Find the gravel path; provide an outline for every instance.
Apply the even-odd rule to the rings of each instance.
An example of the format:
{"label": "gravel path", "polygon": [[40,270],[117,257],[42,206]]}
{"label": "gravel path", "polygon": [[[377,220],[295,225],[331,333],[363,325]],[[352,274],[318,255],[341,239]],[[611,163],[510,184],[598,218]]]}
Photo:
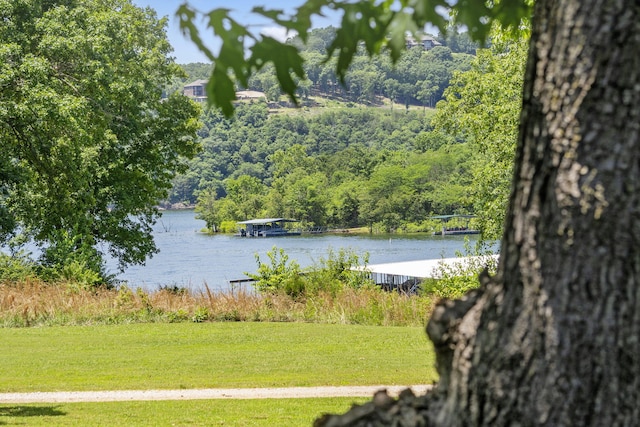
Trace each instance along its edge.
{"label": "gravel path", "polygon": [[415,394],[423,394],[433,386],[428,385],[402,386],[381,386],[300,387],[280,388],[247,388],[225,389],[190,389],[168,390],[137,390],[103,391],[42,392],[22,393],[0,393],[0,404],[33,403],[60,403],[83,402],[176,400],[216,399],[255,399],[278,398],[311,398],[334,397],[372,397],[377,390],[386,389],[389,395],[396,396],[404,389],[411,388]]}

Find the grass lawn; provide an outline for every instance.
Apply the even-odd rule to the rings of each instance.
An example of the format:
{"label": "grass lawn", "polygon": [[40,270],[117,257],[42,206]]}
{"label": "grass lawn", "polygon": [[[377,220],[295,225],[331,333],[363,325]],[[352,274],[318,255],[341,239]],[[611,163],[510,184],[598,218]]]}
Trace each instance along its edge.
{"label": "grass lawn", "polygon": [[28,328],[0,328],[0,342],[4,343],[0,357],[0,392],[200,388],[273,387],[331,385],[396,385],[427,384],[437,380],[433,350],[426,337],[423,328],[286,323],[227,323],[132,324],[126,325]]}
{"label": "grass lawn", "polygon": [[311,426],[314,420],[324,413],[343,413],[354,403],[361,403],[367,400],[362,398],[327,398],[325,399],[299,399],[225,400],[163,401],[54,404],[4,405],[0,405],[0,425],[45,426],[206,426]]}
{"label": "grass lawn", "polygon": [[[405,385],[434,382],[437,377],[434,368],[434,355],[422,328],[286,323],[225,323],[138,324],[103,326],[23,328],[0,329],[3,350],[0,354],[0,392],[83,390],[314,386],[319,385]],[[366,398],[321,398],[306,399],[207,400],[43,404],[0,404],[0,425],[59,426],[308,426],[323,413],[342,413],[353,404],[366,402]]]}

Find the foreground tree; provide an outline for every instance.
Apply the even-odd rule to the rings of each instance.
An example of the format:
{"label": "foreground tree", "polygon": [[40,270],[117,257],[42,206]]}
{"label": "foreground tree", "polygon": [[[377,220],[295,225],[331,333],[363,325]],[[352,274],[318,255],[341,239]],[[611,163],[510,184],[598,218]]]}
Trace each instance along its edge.
{"label": "foreground tree", "polygon": [[57,270],[67,265],[103,274],[103,252],[108,252],[120,261],[121,266],[142,262],[156,250],[150,231],[158,213],[154,207],[166,194],[175,173],[184,168],[184,158],[195,155],[198,109],[181,95],[162,100],[162,87],[181,71],[167,55],[172,51],[164,32],[165,20],[158,20],[153,11],[139,9],[126,0],[105,0],[44,2],[35,0],[0,0],[0,165],[0,233],[18,233],[43,247],[42,263]]}
{"label": "foreground tree", "polygon": [[[503,237],[500,262],[496,276],[481,275],[482,288],[459,301],[445,301],[437,307],[426,330],[436,346],[440,381],[434,392],[416,399],[406,395],[397,402],[380,395],[371,403],[342,416],[327,416],[317,423],[326,426],[353,425],[475,425],[496,426],[519,425],[635,425],[640,415],[640,307],[640,107],[640,5],[635,1],[569,0],[538,0],[535,4],[512,191]],[[504,0],[492,8],[471,15],[500,18],[522,2]],[[402,1],[422,9],[433,3]],[[467,2],[456,2],[461,7],[471,8]],[[376,27],[370,34],[377,35],[381,29]],[[374,22],[363,20],[362,28]],[[466,23],[474,30],[474,19]]]}

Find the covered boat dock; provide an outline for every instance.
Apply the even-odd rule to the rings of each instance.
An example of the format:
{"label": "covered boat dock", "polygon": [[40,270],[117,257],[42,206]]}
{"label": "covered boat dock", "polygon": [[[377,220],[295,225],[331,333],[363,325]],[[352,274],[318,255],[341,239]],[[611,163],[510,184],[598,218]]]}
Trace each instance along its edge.
{"label": "covered boat dock", "polygon": [[[442,221],[442,230],[434,233],[434,235],[456,235],[479,234],[479,230],[472,229],[469,225],[471,219],[478,217],[476,215],[456,214],[452,215],[438,215],[429,217],[429,219],[437,219]],[[465,225],[461,226],[448,226],[449,221],[459,219],[465,220]]]}
{"label": "covered boat dock", "polygon": [[299,221],[294,219],[280,218],[266,218],[262,219],[255,219],[238,222],[241,226],[247,227],[240,229],[239,235],[243,237],[273,237],[282,236],[301,235],[300,231],[286,228],[286,223],[294,223]]}
{"label": "covered boat dock", "polygon": [[441,278],[443,273],[459,267],[463,268],[477,266],[481,268],[488,264],[497,262],[498,255],[447,258],[390,263],[378,264],[363,266],[359,266],[351,269],[357,271],[367,272],[372,280],[377,284],[388,290],[396,290],[407,293],[413,293],[417,292],[420,283],[426,279],[436,279]]}

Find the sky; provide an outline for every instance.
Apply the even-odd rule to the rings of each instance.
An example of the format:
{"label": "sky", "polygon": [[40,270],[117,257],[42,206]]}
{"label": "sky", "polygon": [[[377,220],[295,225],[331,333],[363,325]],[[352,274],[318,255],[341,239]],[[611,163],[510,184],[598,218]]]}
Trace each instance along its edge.
{"label": "sky", "polygon": [[[225,0],[189,0],[189,5],[202,12],[207,12],[214,9],[221,8],[232,9],[231,15],[238,23],[252,26],[252,32],[264,33],[281,40],[287,38],[284,30],[275,26],[265,18],[249,13],[254,6],[264,6],[268,9],[280,9],[290,13],[294,11],[296,7],[304,3],[304,0],[237,0],[233,1]],[[170,42],[174,48],[173,54],[177,63],[182,64],[194,62],[209,62],[207,58],[201,53],[193,43],[183,36],[179,28],[178,20],[175,16],[175,13],[184,0],[133,0],[134,4],[140,7],[150,7],[156,10],[158,17],[168,16],[168,23],[167,34]],[[339,26],[339,17],[335,15],[331,18],[319,18],[313,21],[314,27],[319,28],[326,27],[330,25]],[[207,30],[204,22],[195,22],[200,30],[200,34],[206,45],[215,48],[212,35],[207,42]]]}

